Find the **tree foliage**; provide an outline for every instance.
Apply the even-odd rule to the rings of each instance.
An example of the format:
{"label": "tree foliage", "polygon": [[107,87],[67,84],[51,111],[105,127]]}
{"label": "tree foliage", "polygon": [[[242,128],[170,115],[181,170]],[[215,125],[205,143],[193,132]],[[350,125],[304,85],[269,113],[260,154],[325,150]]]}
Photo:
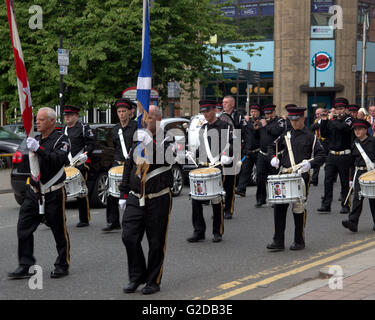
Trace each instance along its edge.
{"label": "tree foliage", "polygon": [[[65,92],[65,103],[89,107],[104,107],[106,103],[112,103],[125,88],[135,85],[140,66],[141,54],[142,20],[142,0],[15,0],[15,12],[32,94],[33,104],[36,108],[59,105],[59,71],[57,63],[57,50],[59,46],[59,34],[63,35],[63,47],[70,50],[69,74],[64,76]],[[163,103],[166,104],[168,84],[169,80],[193,84],[198,79],[204,80],[221,74],[221,67],[232,68],[231,64],[221,64],[219,50],[222,43],[208,45],[211,36],[217,35],[218,39],[248,40],[239,37],[235,26],[228,25],[220,10],[220,6],[209,0],[153,0],[151,4],[150,14],[151,52],[153,67],[153,86],[159,90]],[[13,108],[18,107],[18,99],[15,70],[5,3],[3,0],[0,4],[0,101],[9,101]],[[43,29],[30,30],[29,21],[32,16],[28,9],[33,5],[39,5],[43,11]],[[251,56],[255,53],[250,44],[245,48]],[[232,56],[232,61],[236,61],[236,57]]]}

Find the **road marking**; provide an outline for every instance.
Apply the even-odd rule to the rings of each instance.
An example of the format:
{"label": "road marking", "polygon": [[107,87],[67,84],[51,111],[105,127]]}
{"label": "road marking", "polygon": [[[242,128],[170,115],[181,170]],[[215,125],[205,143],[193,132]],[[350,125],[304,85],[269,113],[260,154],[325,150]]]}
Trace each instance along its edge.
{"label": "road marking", "polygon": [[[235,289],[220,295],[210,298],[196,297],[192,300],[204,299],[213,300],[223,300],[252,290],[260,286],[264,286],[283,278],[303,272],[307,270],[343,257],[370,247],[375,246],[375,240],[362,245],[337,253],[333,255],[294,269],[269,277],[265,279],[243,287]],[[375,239],[373,235],[362,240],[350,242],[339,247],[326,250],[327,251],[320,252],[306,260],[301,260],[293,261],[291,264],[283,266],[277,266],[271,269],[260,272],[254,275],[250,275],[240,279],[218,286],[217,289],[224,290],[238,286],[249,280],[258,278],[292,267],[323,256],[354,245],[358,245],[367,241]]]}

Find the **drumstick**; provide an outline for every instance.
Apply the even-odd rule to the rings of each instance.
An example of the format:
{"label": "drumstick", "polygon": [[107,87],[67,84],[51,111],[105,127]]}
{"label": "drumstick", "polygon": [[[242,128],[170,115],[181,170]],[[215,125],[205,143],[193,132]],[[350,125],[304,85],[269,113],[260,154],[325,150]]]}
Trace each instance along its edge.
{"label": "drumstick", "polygon": [[353,188],[355,181],[358,170],[358,168],[356,168],[353,178],[353,182],[352,185],[349,190],[347,196],[345,200],[344,204],[345,206],[350,196],[353,189]]}
{"label": "drumstick", "polygon": [[195,162],[191,155],[187,152],[186,153],[186,154],[191,160],[196,167],[198,167],[197,163]]}

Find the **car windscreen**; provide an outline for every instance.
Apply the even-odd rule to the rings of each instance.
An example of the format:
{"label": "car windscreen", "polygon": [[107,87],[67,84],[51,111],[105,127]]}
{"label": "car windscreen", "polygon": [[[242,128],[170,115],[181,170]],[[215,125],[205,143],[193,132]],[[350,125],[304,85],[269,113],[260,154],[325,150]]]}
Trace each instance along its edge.
{"label": "car windscreen", "polygon": [[9,131],[2,127],[0,127],[0,140],[23,140],[21,139],[23,138],[18,135]]}

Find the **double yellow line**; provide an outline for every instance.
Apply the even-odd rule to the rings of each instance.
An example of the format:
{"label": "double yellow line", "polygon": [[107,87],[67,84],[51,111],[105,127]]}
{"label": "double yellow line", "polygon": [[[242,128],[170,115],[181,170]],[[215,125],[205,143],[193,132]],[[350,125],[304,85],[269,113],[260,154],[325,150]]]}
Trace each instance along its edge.
{"label": "double yellow line", "polygon": [[[301,264],[321,256],[333,253],[348,247],[355,246],[355,247],[329,256],[324,258],[290,270],[285,272],[280,273],[257,282],[241,287],[240,286],[246,281],[266,275],[276,271],[278,268],[271,269],[270,271],[264,271],[257,274],[248,276],[242,279],[220,285],[218,288],[222,291],[230,288],[239,287],[219,295],[208,299],[209,300],[223,300],[228,299],[252,290],[258,287],[268,285],[273,282],[305,271],[310,269],[330,262],[371,247],[375,246],[375,241],[369,241],[375,239],[374,235],[373,237],[368,237],[362,240],[351,242],[337,248],[327,250],[307,259],[303,261],[297,261],[288,266],[290,267],[297,264]],[[195,300],[204,298],[198,296]],[[281,268],[284,269],[288,267],[286,266]]]}

